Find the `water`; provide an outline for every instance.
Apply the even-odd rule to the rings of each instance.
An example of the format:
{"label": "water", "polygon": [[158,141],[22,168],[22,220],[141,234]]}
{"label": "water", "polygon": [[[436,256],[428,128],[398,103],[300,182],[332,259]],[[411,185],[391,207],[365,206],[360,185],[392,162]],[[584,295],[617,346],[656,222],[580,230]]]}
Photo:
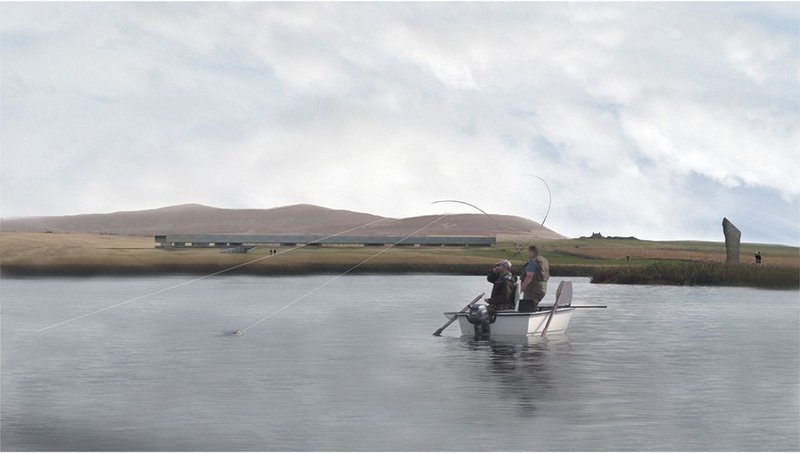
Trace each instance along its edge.
{"label": "water", "polygon": [[422,276],[347,276],[237,337],[229,336],[330,278],[326,276],[271,278],[242,276],[214,278],[39,333],[36,329],[182,281],[186,278],[10,279],[2,280],[2,449],[51,450],[796,450],[800,449],[800,307],[797,291],[772,291],[736,288],[703,288],[590,285],[586,279],[574,279],[576,304],[608,304],[609,309],[575,311],[567,335],[506,342],[462,340],[455,324],[440,339],[430,335],[445,321],[442,311],[458,309],[487,287],[478,277]]}

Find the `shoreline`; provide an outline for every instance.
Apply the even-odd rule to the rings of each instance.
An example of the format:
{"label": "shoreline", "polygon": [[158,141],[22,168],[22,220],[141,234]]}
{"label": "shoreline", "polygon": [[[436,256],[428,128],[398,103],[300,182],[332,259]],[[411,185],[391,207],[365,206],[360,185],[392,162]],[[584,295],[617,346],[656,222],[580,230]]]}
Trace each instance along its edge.
{"label": "shoreline", "polygon": [[[349,274],[424,274],[485,276],[489,264],[415,263],[366,263],[352,270],[354,263],[340,262],[342,263],[297,263],[274,265],[249,265],[229,270],[218,263],[196,263],[188,264],[166,263],[158,265],[140,266],[93,264],[0,264],[0,277],[81,277],[187,275],[202,276],[222,271],[226,274],[235,275],[287,276],[308,275],[339,274],[350,270]],[[551,269],[551,276],[574,276],[591,277],[592,266],[569,266],[553,265]]]}
{"label": "shoreline", "polygon": [[[256,248],[245,254],[222,253],[220,249],[204,248],[154,249],[152,237],[140,237],[105,235],[30,233],[1,233],[0,238],[0,277],[79,277],[179,275],[202,276],[222,271],[234,275],[289,276],[297,275],[337,274],[349,271],[354,274],[429,274],[483,276],[492,265],[501,259],[511,259],[515,270],[519,270],[525,260],[521,250],[524,244],[508,240],[489,247],[399,247],[388,249],[377,247],[316,247],[280,248],[278,255],[271,256],[266,248]],[[743,264],[726,265],[723,243],[687,241],[670,241],[561,239],[536,242],[551,265],[551,275],[557,277],[579,276],[592,278],[593,283],[628,284],[738,286],[791,289],[800,289],[800,249],[796,247],[756,244],[742,244],[740,258]],[[765,266],[750,264],[757,249],[765,256]]]}
{"label": "shoreline", "polygon": [[[551,277],[588,277],[595,284],[742,287],[767,289],[800,290],[800,268],[782,267],[757,267],[745,264],[727,265],[722,263],[672,262],[663,262],[640,266],[623,266],[551,265]],[[222,271],[227,268],[214,263],[166,264],[155,266],[103,265],[76,264],[62,265],[28,264],[16,265],[0,265],[0,278],[87,278],[120,277],[177,276],[193,276],[198,277]],[[391,275],[418,274],[472,276],[481,277],[486,273],[487,264],[397,263],[385,262],[381,263],[366,263],[348,273],[355,275]],[[266,266],[251,265],[225,271],[223,275],[246,275],[270,277],[314,275],[336,275],[352,269],[353,263],[304,263]]]}

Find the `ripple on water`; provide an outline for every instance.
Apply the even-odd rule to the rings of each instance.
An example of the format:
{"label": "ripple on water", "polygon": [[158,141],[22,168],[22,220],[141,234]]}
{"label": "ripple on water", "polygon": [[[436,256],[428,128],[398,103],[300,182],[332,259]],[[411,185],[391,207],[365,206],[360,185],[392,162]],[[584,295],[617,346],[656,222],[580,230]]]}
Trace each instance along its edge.
{"label": "ripple on water", "polygon": [[3,449],[124,450],[739,450],[799,450],[800,318],[797,292],[742,289],[590,285],[586,279],[574,279],[576,303],[609,305],[605,310],[576,310],[567,335],[482,341],[459,337],[454,325],[440,339],[430,334],[445,321],[442,312],[460,308],[486,287],[481,278],[421,275],[417,276],[347,276],[237,336],[228,335],[265,317],[331,277],[327,276],[265,278],[238,276],[210,279],[37,334],[35,329],[182,281],[179,277],[120,279],[4,279],[2,330],[2,445]]}

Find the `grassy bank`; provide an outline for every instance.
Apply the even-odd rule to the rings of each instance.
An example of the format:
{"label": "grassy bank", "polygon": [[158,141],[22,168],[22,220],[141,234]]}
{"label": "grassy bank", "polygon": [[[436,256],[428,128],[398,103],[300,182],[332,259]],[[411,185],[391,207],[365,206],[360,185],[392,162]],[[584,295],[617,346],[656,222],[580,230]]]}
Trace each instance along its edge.
{"label": "grassy bank", "polygon": [[[484,276],[491,263],[394,262],[378,262],[366,263],[356,267],[358,262],[342,262],[313,262],[257,263],[229,270],[225,274],[238,275],[259,275],[270,276],[320,274],[336,274],[348,271],[353,274],[439,274]],[[48,277],[52,276],[75,277],[177,275],[204,275],[214,273],[230,267],[209,263],[163,263],[159,264],[131,266],[118,266],[83,264],[68,264],[24,265],[10,264],[2,266],[2,277]],[[574,266],[554,265],[551,269],[551,276],[592,276],[594,267],[588,266]]]}
{"label": "grassy bank", "polygon": [[592,270],[592,283],[634,284],[720,286],[741,286],[783,289],[800,289],[800,268],[794,267],[764,267],[746,264],[730,265],[718,263],[684,262],[686,263],[665,262],[649,264],[644,266],[629,266],[597,267]]}
{"label": "grassy bank", "polygon": [[[666,262],[637,266],[551,265],[551,276],[570,277],[578,276],[591,277],[594,283],[658,285],[741,286],[780,289],[800,289],[800,268],[784,267],[758,267],[751,265],[727,265],[719,263],[685,263]],[[104,276],[191,275],[204,275],[220,271],[226,267],[210,263],[164,263],[144,266],[119,266],[80,264],[6,265],[2,267],[2,275],[6,277],[43,277],[62,276],[81,277]],[[417,273],[484,276],[489,264],[422,262],[376,262],[364,264],[352,270],[351,274],[394,274]],[[338,274],[352,269],[358,262],[294,262],[279,264],[262,265],[258,263],[230,270],[226,274],[237,275],[260,275],[267,276],[321,274]]]}
{"label": "grassy bank", "polygon": [[[246,254],[224,254],[216,249],[154,249],[152,238],[105,235],[22,233],[0,234],[0,271],[3,276],[73,276],[189,274],[196,275],[210,274],[233,266],[243,265],[229,273],[259,275],[294,275],[320,273],[340,273],[356,266],[353,273],[434,273],[460,275],[483,275],[489,266],[500,259],[511,258],[516,267],[522,265],[524,253],[515,254],[522,244],[506,240],[490,248],[420,248],[400,247],[389,249],[375,256],[382,249],[375,247],[346,248],[306,247],[294,250],[280,249],[281,254],[270,257],[266,249],[254,249]],[[555,276],[590,276],[598,283],[702,285],[729,285],[780,288],[797,288],[800,280],[800,248],[759,244],[742,244],[742,261],[746,263],[757,249],[761,251],[767,265],[757,268],[751,265],[724,266],[724,247],[721,243],[703,242],[674,242],[578,239],[537,242],[551,263],[551,274]]]}

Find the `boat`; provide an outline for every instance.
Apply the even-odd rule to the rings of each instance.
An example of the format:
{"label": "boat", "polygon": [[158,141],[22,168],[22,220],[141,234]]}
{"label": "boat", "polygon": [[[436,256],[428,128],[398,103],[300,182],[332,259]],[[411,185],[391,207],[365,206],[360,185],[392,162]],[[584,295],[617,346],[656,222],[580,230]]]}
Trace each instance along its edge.
{"label": "boat", "polygon": [[477,303],[460,312],[447,312],[443,314],[450,320],[457,319],[463,336],[526,336],[564,333],[567,329],[574,309],[571,305],[572,299],[572,281],[563,281],[559,284],[556,294],[556,303],[552,306],[543,306],[533,312],[523,312],[512,310],[506,310],[498,311],[494,322],[476,323],[475,315],[485,303]]}

